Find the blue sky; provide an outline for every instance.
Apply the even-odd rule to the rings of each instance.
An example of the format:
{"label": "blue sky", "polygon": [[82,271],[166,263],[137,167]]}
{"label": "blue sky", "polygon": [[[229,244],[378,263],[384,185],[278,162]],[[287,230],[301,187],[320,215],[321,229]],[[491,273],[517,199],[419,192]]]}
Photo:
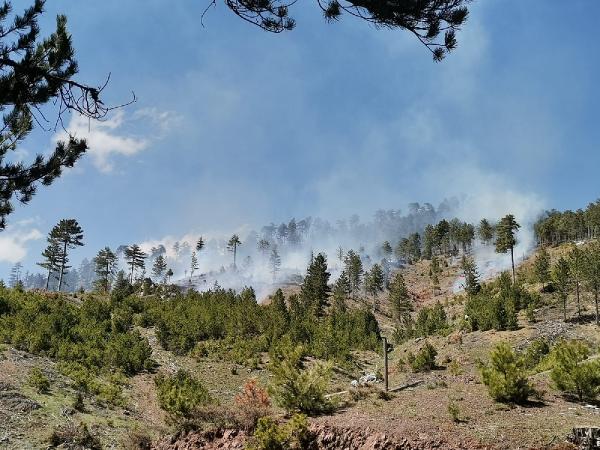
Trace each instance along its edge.
{"label": "blue sky", "polygon": [[[410,201],[436,202],[453,195],[477,197],[472,215],[514,206],[531,212],[545,207],[578,208],[600,196],[597,169],[600,165],[597,74],[600,68],[595,19],[600,11],[600,3],[587,0],[564,2],[541,0],[479,0],[471,4],[471,17],[458,36],[459,48],[441,63],[434,63],[428,51],[406,32],[375,29],[348,16],[334,24],[325,23],[316,5],[305,1],[292,11],[298,25],[294,31],[279,35],[268,34],[240,20],[219,3],[199,22],[205,4],[197,0],[152,0],[87,2],[49,1],[42,28],[49,33],[56,13],[66,13],[81,69],[78,78],[95,85],[112,73],[105,100],[115,104],[128,100],[133,89],[139,101],[113,114],[104,125],[66,118],[67,128],[89,138],[91,149],[80,164],[9,217],[9,228],[0,234],[0,277],[5,277],[12,264],[19,259],[32,270],[51,227],[61,218],[77,218],[85,231],[86,247],[73,253],[73,261],[94,254],[99,248],[193,233],[211,235],[312,214],[335,218],[357,212],[366,219],[378,208],[403,208]],[[35,132],[19,150],[24,157],[49,150],[58,136],[53,131]]]}

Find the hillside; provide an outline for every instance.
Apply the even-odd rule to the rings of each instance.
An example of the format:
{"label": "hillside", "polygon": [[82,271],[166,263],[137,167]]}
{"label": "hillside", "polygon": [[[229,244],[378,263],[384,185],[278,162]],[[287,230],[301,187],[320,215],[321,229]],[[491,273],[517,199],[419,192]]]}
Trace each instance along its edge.
{"label": "hillside", "polygon": [[[598,357],[600,334],[593,320],[563,322],[561,310],[553,294],[541,293],[535,309],[535,321],[528,320],[525,311],[519,312],[517,329],[509,331],[466,331],[459,326],[465,305],[465,295],[452,293],[459,271],[458,261],[449,261],[440,276],[440,292],[434,295],[430,287],[428,262],[424,261],[398,269],[404,277],[417,313],[425,307],[432,307],[438,302],[443,305],[450,326],[445,330],[427,337],[416,337],[395,345],[390,355],[390,393],[383,392],[381,382],[353,389],[350,382],[365,373],[382,371],[382,355],[372,350],[352,351],[352,360],[342,364],[336,361],[328,391],[339,402],[335,412],[311,418],[309,422],[313,444],[321,448],[549,448],[561,445],[574,427],[591,427],[600,423],[600,409],[592,404],[567,398],[553,386],[548,368],[531,370],[529,378],[540,396],[522,405],[499,404],[489,396],[478,369],[479,362],[488,360],[493,347],[502,340],[517,350],[524,350],[542,337],[550,346],[562,339],[575,339],[587,342]],[[228,427],[228,419],[216,420],[236,405],[235,399],[248,379],[256,379],[261,386],[268,386],[274,377],[267,366],[274,353],[263,352],[249,358],[235,356],[237,345],[232,340],[224,350],[213,349],[210,342],[189,352],[165,349],[157,335],[157,325],[146,324],[149,306],[158,300],[152,297],[139,299],[141,306],[133,306],[132,332],[149,343],[153,367],[128,375],[114,369],[97,371],[97,383],[118,384],[120,392],[111,396],[108,388],[95,393],[93,387],[82,390],[75,381],[76,377],[56,357],[43,352],[18,350],[13,344],[2,344],[0,356],[0,447],[9,449],[42,448],[51,443],[67,448],[200,448],[243,448],[250,439],[245,431],[207,433],[198,430],[184,435],[159,405],[155,380],[160,374],[174,374],[180,369],[186,369],[202,382],[220,410],[214,409],[205,419],[205,429]],[[428,341],[437,351],[435,370],[415,373],[405,366],[410,353],[417,353]],[[380,294],[381,309],[375,315],[384,335],[392,340],[394,323],[387,295]],[[539,292],[541,286],[531,281],[531,268],[536,255],[532,254],[519,268],[518,275],[527,290]],[[65,301],[75,309],[91,300],[109,303],[102,296],[86,294],[82,297],[70,297]],[[49,381],[49,388],[41,392],[32,381],[32,373],[37,367]],[[567,251],[565,245],[550,250],[552,262]],[[348,300],[348,309],[360,308],[371,300]],[[583,315],[592,312],[592,302],[586,296]],[[284,410],[275,406],[271,413],[277,418],[284,418]],[[569,316],[574,317],[575,305],[570,299]],[[46,301],[57,302],[57,295],[48,295]],[[298,288],[290,287],[290,293],[298,293]],[[247,320],[251,320],[253,310],[249,310]]]}

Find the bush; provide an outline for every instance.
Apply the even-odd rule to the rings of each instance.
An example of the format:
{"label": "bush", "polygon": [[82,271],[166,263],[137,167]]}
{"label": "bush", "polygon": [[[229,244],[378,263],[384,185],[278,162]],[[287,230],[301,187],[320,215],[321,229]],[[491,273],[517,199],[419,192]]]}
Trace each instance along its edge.
{"label": "bush", "polygon": [[523,355],[525,367],[528,369],[533,369],[548,355],[550,351],[550,347],[547,341],[543,337],[535,340],[528,346]]}
{"label": "bush", "polygon": [[468,296],[464,311],[470,331],[480,330],[484,331],[492,329],[499,330],[513,330],[518,328],[518,312],[529,307],[531,313],[534,307],[539,301],[539,295],[530,293],[521,286],[513,284],[509,274],[504,272],[494,281],[482,285],[482,289],[478,294]]}
{"label": "bush", "polygon": [[39,368],[33,368],[30,373],[28,380],[28,384],[36,389],[38,393],[42,393],[44,394],[49,392],[50,386],[50,381]]}
{"label": "bush", "polygon": [[436,368],[435,358],[437,355],[437,350],[430,343],[426,342],[424,346],[418,351],[416,355],[409,353],[407,356],[407,360],[409,364],[414,372],[423,372],[432,370]]}
{"label": "bush", "polygon": [[551,377],[557,388],[567,394],[575,396],[581,401],[585,399],[594,401],[600,393],[600,361],[586,361],[589,355],[589,350],[587,346],[580,342],[576,341],[562,341],[554,347],[552,352],[553,366],[551,373]]}
{"label": "bush", "polygon": [[138,430],[130,430],[127,434],[122,441],[122,445],[123,449],[128,450],[150,450],[152,447],[152,438],[148,435]]}
{"label": "bush", "polygon": [[302,366],[301,356],[304,350],[300,347],[296,347],[289,355],[281,355],[271,361],[270,368],[273,378],[270,388],[271,392],[280,406],[290,412],[295,411],[311,415],[329,412],[334,408],[330,400],[325,397],[331,366],[327,364],[317,363],[307,369]]}
{"label": "bush", "polygon": [[492,351],[490,357],[491,360],[489,365],[484,365],[480,368],[482,376],[483,382],[487,387],[489,393],[494,400],[505,403],[516,403],[518,404],[526,402],[529,396],[536,393],[526,377],[525,364],[523,358],[517,355],[507,343],[499,343]]}
{"label": "bush", "polygon": [[271,401],[266,391],[258,385],[256,379],[252,379],[247,381],[242,392],[235,397],[235,403],[239,410],[239,418],[242,425],[246,430],[253,430],[260,418],[268,415],[271,408]]}
{"label": "bush", "polygon": [[276,422],[270,417],[261,418],[258,422],[255,432],[248,446],[248,450],[300,450],[308,448],[311,438],[306,417],[305,415],[296,414],[285,424],[281,425]]}
{"label": "bush", "polygon": [[452,401],[449,401],[447,409],[452,421],[455,423],[459,423],[462,421],[460,415],[461,415],[459,406],[456,402],[451,400]]}
{"label": "bush", "polygon": [[61,446],[65,448],[82,448],[92,450],[101,450],[101,445],[98,439],[91,434],[86,424],[82,423],[78,426],[73,423],[67,423],[69,424],[56,428],[52,433],[49,440],[51,446],[56,447]]}
{"label": "bush", "polygon": [[155,378],[158,400],[160,407],[168,413],[174,421],[192,418],[196,409],[200,407],[211,403],[212,400],[207,390],[200,381],[196,379],[188,372],[184,370],[180,370],[173,376],[167,376],[160,374]]}

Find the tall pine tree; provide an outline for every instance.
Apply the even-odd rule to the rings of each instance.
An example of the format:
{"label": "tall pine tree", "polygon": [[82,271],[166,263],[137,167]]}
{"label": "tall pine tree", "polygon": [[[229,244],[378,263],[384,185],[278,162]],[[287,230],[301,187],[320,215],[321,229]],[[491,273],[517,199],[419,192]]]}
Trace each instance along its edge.
{"label": "tall pine tree", "polygon": [[73,249],[78,246],[83,246],[83,231],[75,219],[63,219],[49,232],[48,242],[50,243],[55,242],[59,244],[61,249],[58,264],[58,277],[59,277],[57,290],[61,291],[65,272],[68,267],[68,250]]}

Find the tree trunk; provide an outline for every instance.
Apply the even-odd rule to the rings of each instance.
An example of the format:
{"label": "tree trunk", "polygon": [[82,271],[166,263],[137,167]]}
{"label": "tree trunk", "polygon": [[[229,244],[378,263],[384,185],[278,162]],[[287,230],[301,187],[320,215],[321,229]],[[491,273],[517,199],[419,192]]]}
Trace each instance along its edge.
{"label": "tree trunk", "polygon": [[578,315],[578,319],[579,321],[581,320],[581,316],[580,297],[580,283],[578,279],[576,282],[576,295],[577,299]]}
{"label": "tree trunk", "polygon": [[58,292],[60,292],[62,287],[63,276],[64,272],[64,267],[66,263],[66,251],[67,243],[65,240],[64,244],[61,265],[61,267],[59,275]]}
{"label": "tree trunk", "polygon": [[599,326],[600,326],[599,302],[599,295],[597,289],[595,292],[595,298],[596,316],[596,325]]}
{"label": "tree trunk", "polygon": [[513,247],[510,248],[511,252],[511,260],[512,268],[513,286],[516,282],[515,272],[514,257],[514,251]]}
{"label": "tree trunk", "polygon": [[134,264],[132,261],[131,267],[130,284],[134,285],[133,284],[133,280],[134,268]]}
{"label": "tree trunk", "polygon": [[48,273],[46,283],[45,290],[48,291],[49,285],[49,281],[51,274],[51,269],[48,269]]}

